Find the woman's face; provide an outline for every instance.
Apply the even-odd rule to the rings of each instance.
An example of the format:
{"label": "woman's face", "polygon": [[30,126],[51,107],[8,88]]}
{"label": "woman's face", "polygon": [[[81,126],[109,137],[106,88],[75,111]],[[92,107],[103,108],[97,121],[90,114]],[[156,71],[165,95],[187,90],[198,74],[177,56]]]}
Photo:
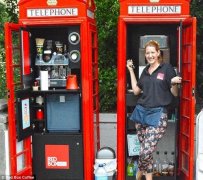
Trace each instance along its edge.
{"label": "woman's face", "polygon": [[158,60],[159,60],[160,51],[157,51],[155,47],[153,46],[147,46],[145,50],[145,55],[146,59],[149,64],[153,64],[159,62]]}

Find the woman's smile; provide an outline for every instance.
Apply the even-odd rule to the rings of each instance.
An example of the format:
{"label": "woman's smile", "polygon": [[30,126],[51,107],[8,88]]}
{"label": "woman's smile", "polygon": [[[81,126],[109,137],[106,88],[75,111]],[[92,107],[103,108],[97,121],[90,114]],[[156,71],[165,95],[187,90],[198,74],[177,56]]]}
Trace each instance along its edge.
{"label": "woman's smile", "polygon": [[147,48],[146,46],[146,51],[145,55],[146,59],[147,60],[149,64],[153,64],[157,62],[158,62],[158,60],[160,52],[155,49],[155,47],[149,46]]}

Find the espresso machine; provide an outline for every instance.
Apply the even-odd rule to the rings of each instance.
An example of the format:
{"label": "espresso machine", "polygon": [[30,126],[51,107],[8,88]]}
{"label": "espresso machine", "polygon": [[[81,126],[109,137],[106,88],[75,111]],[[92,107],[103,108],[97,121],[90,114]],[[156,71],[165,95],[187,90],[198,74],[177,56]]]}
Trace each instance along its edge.
{"label": "espresso machine", "polygon": [[[47,71],[48,75],[48,83],[50,88],[58,88],[62,87],[63,89],[66,85],[67,76],[71,74],[71,68],[76,69],[80,61],[80,52],[78,47],[80,42],[80,37],[79,32],[75,31],[68,31],[67,39],[65,41],[60,39],[47,37],[35,37],[36,50],[35,65],[37,67],[38,75],[35,79],[38,83],[39,85],[40,83],[40,72],[43,71]],[[75,50],[72,46],[76,47]]]}

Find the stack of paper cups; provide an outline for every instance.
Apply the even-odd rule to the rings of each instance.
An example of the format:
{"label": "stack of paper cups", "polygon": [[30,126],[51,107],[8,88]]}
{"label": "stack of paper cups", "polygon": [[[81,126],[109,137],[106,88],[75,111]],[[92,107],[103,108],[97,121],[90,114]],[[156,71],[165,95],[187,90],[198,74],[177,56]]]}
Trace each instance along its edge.
{"label": "stack of paper cups", "polygon": [[49,85],[48,80],[49,82],[48,77],[48,71],[40,71],[40,89],[43,90],[48,90],[48,83]]}

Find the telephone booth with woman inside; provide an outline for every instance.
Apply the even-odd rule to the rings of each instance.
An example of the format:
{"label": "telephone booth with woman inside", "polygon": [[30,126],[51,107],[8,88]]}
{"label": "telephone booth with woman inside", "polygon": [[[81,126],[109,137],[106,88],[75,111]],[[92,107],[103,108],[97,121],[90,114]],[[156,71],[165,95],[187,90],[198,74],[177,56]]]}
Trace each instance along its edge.
{"label": "telephone booth with woman inside", "polygon": [[[194,130],[195,108],[195,82],[196,60],[196,18],[190,16],[190,0],[126,0],[120,0],[120,13],[118,21],[118,54],[117,73],[118,77],[117,98],[117,157],[118,163],[117,172],[118,180],[127,180],[136,179],[137,160],[139,156],[139,143],[137,139],[134,124],[129,118],[135,106],[138,97],[133,94],[131,85],[129,72],[126,69],[126,63],[127,59],[132,59],[135,67],[134,71],[137,79],[139,79],[141,73],[146,65],[144,48],[146,43],[150,40],[154,40],[158,42],[160,46],[163,60],[171,64],[174,68],[177,74],[182,77],[182,83],[179,87],[179,95],[171,107],[168,119],[168,126],[165,134],[159,143],[157,148],[153,154],[154,164],[159,160],[159,168],[153,171],[153,179],[170,180],[180,179],[183,180],[194,180]],[[163,163],[167,164],[167,169],[164,169]],[[130,168],[134,170],[131,174]]]}
{"label": "telephone booth with woman inside", "polygon": [[8,100],[9,162],[10,166],[8,175],[22,179],[26,178],[45,179],[64,179],[93,180],[94,153],[100,148],[99,139],[99,114],[98,59],[97,32],[95,17],[95,4],[93,0],[70,0],[66,1],[60,0],[20,0],[18,4],[19,8],[19,20],[17,24],[11,23],[5,23],[6,71],[7,80]]}

